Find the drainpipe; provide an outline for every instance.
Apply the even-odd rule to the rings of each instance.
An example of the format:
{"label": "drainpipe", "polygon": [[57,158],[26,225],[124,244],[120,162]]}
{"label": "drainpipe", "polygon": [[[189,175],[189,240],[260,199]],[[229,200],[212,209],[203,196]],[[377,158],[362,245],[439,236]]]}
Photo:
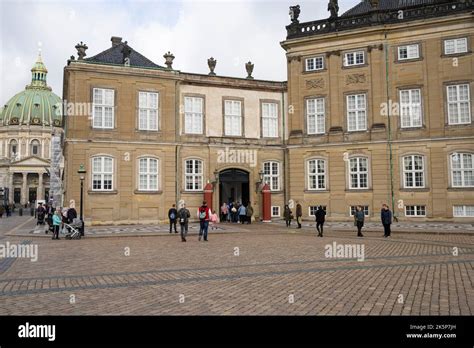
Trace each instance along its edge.
{"label": "drainpipe", "polygon": [[282,89],[281,93],[282,99],[282,119],[283,127],[282,125],[283,143],[283,152],[284,150],[283,164],[285,180],[284,181],[285,185],[284,190],[284,199],[285,205],[287,201],[288,203],[288,191],[289,187],[288,186],[289,180],[287,179],[288,177],[287,160],[288,154],[288,150],[286,147],[286,127],[285,116],[287,115],[284,97],[284,83],[282,83]]}
{"label": "drainpipe", "polygon": [[[180,187],[179,183],[181,178],[179,169],[180,157],[180,145],[176,144],[175,147],[175,171],[176,175],[175,186],[175,200],[177,204],[180,199]],[[179,81],[175,79],[175,142],[177,142],[179,137],[179,131],[180,111],[179,113],[180,108],[179,106],[180,98],[178,86]]]}
{"label": "drainpipe", "polygon": [[385,41],[384,45],[385,57],[386,81],[387,108],[388,126],[388,134],[387,143],[389,151],[390,178],[390,190],[389,199],[391,202],[391,206],[394,220],[397,222],[398,220],[396,216],[395,203],[394,192],[393,169],[393,157],[392,146],[391,123],[390,97],[389,78],[389,49],[387,41],[387,33],[384,34]]}

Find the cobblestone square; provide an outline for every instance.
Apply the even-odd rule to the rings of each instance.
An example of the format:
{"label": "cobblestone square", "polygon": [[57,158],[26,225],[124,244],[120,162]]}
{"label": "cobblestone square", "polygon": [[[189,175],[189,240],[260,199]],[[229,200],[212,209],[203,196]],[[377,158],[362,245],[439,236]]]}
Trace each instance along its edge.
{"label": "cobblestone square", "polygon": [[[425,233],[418,231],[400,233],[394,228],[392,237],[387,239],[375,227],[365,232],[365,238],[357,238],[355,230],[328,228],[323,238],[318,238],[312,226],[305,224],[300,230],[277,223],[244,225],[224,224],[216,231],[210,231],[209,242],[197,242],[196,229],[192,229],[187,242],[182,244],[178,235],[167,233],[164,226],[143,226],[146,231],[131,237],[132,227],[124,237],[111,232],[125,227],[108,227],[110,236],[87,235],[85,239],[52,241],[47,235],[31,233],[35,230],[34,220],[26,217],[15,217],[1,220],[0,243],[38,245],[38,261],[32,262],[26,258],[0,258],[0,313],[6,315],[280,315],[472,315],[474,308],[473,272],[474,258],[474,237],[467,224],[465,234],[459,227],[457,232]],[[334,242],[338,245],[364,245],[364,260],[325,257],[325,249]]]}

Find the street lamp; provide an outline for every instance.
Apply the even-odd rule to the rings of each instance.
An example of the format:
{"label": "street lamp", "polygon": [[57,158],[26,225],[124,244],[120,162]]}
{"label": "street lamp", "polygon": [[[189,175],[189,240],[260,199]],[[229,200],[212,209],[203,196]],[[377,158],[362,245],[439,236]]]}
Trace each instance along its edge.
{"label": "street lamp", "polygon": [[264,172],[265,171],[261,170],[258,172],[259,176],[259,181],[256,182],[256,193],[258,193],[261,186],[263,182],[264,176]]}
{"label": "street lamp", "polygon": [[81,229],[81,236],[84,236],[84,229],[83,210],[83,185],[85,177],[86,171],[83,164],[81,164],[79,169],[78,172],[79,176],[80,174],[80,179],[81,183],[80,188],[81,188],[80,195],[80,211]]}

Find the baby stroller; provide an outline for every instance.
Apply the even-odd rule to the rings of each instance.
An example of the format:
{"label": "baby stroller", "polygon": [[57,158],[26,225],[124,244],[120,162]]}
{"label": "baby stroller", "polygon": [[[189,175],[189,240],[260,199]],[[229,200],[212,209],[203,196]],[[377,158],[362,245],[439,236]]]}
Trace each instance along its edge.
{"label": "baby stroller", "polygon": [[44,225],[45,223],[45,212],[43,211],[38,211],[37,214],[37,225]]}
{"label": "baby stroller", "polygon": [[64,223],[64,230],[62,231],[66,230],[65,238],[68,239],[81,239],[81,235],[80,231],[82,226],[82,222],[79,218],[75,218],[71,224]]}

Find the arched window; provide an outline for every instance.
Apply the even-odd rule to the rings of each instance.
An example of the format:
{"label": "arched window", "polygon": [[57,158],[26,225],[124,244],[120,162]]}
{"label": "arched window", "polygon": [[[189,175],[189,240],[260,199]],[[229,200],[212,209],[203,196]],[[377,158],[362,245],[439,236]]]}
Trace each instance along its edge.
{"label": "arched window", "polygon": [[30,155],[37,156],[39,156],[41,152],[41,146],[40,142],[36,139],[35,139],[31,141],[30,146]]}
{"label": "arched window", "polygon": [[18,152],[18,142],[14,139],[13,138],[10,142],[9,147],[10,157],[16,157],[16,156]]}
{"label": "arched window", "polygon": [[424,161],[423,156],[419,155],[409,155],[403,157],[403,173],[404,177],[403,180],[405,188],[422,188],[425,186],[424,173]]}
{"label": "arched window", "polygon": [[470,153],[455,153],[451,155],[451,169],[452,187],[474,187],[474,155]]}
{"label": "arched window", "polygon": [[185,161],[185,191],[199,191],[203,189],[203,165],[201,160],[197,159],[189,159]]}
{"label": "arched window", "polygon": [[263,162],[264,180],[263,178],[264,183],[268,183],[269,186],[271,191],[279,191],[280,189],[280,167],[278,162],[274,161]]}
{"label": "arched window", "polygon": [[308,190],[326,190],[326,161],[323,159],[311,159],[307,161],[307,170],[308,186]]}
{"label": "arched window", "polygon": [[139,178],[138,189],[141,191],[158,191],[158,185],[159,163],[158,159],[154,158],[139,158]]}
{"label": "arched window", "polygon": [[114,172],[113,163],[113,158],[105,156],[98,156],[92,158],[92,189],[98,191],[111,191],[113,188],[113,176]]}

